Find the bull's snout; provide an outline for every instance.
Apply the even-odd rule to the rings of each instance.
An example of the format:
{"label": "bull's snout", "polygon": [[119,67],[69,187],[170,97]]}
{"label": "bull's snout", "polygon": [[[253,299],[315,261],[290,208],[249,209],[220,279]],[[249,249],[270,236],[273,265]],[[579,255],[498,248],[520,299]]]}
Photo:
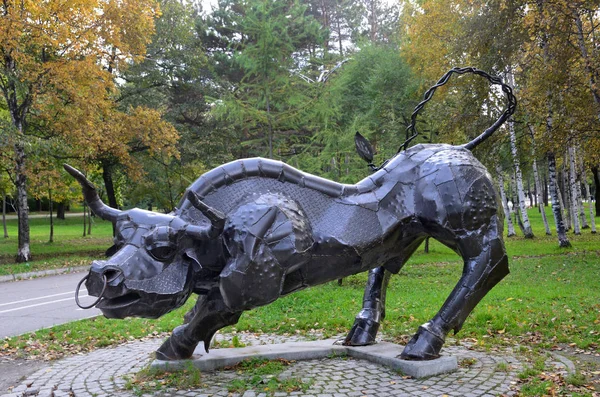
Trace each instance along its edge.
{"label": "bull's snout", "polygon": [[[102,299],[109,299],[121,296],[127,293],[127,289],[124,284],[125,281],[122,270],[104,261],[94,261],[88,273],[79,283],[77,287],[75,297],[77,305],[85,309],[96,306]],[[84,282],[90,296],[99,297],[94,303],[88,306],[82,306],[79,300],[79,290]]]}
{"label": "bull's snout", "polygon": [[93,296],[100,296],[105,288],[106,290],[104,295],[109,298],[123,294],[124,283],[124,278],[122,270],[117,267],[108,264],[104,261],[94,261],[92,264],[85,284],[89,294]]}
{"label": "bull's snout", "polygon": [[108,284],[112,286],[115,286],[121,283],[124,279],[122,270],[117,267],[108,264],[104,261],[94,261],[91,266],[90,271],[90,276],[101,279],[104,277],[106,277]]}

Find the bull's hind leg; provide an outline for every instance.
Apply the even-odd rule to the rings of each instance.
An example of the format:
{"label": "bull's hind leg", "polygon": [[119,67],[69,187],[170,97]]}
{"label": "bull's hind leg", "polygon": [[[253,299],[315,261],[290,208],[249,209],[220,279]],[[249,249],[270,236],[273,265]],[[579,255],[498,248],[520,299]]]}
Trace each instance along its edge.
{"label": "bull's hind leg", "polygon": [[497,224],[501,221],[495,215],[486,229],[479,232],[475,231],[457,241],[455,247],[464,259],[464,266],[462,276],[439,312],[428,322],[419,327],[418,331],[408,343],[400,357],[404,359],[417,360],[427,360],[437,358],[449,331],[452,330],[456,333],[460,330],[466,318],[483,297],[503,278],[509,273],[508,262],[502,238],[502,226]]}
{"label": "bull's hind leg", "polygon": [[356,317],[354,324],[343,342],[344,345],[355,346],[363,346],[375,343],[377,333],[381,322],[385,317],[385,300],[387,287],[391,273],[382,266],[369,271],[368,279],[363,298],[363,307]]}
{"label": "bull's hind leg", "polygon": [[391,259],[382,266],[369,271],[368,281],[363,296],[363,307],[356,317],[353,326],[343,342],[344,345],[353,346],[364,346],[376,343],[376,337],[381,323],[385,317],[385,307],[386,293],[391,273],[398,273],[401,269],[406,261],[414,252],[425,238],[423,235],[411,235],[410,237],[406,237],[399,240],[401,246],[399,256]]}

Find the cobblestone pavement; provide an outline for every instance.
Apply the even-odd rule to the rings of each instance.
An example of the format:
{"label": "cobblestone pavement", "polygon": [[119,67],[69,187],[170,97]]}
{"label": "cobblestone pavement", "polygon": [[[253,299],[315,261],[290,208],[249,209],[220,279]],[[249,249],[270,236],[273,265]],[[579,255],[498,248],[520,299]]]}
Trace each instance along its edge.
{"label": "cobblestone pavement", "polygon": [[[483,396],[514,395],[510,386],[516,382],[516,374],[522,370],[522,365],[513,355],[498,353],[489,354],[470,350],[464,346],[447,346],[442,353],[456,356],[460,364],[458,372],[418,380],[405,377],[388,368],[364,361],[346,358],[335,358],[295,362],[278,376],[280,380],[287,377],[299,378],[306,382],[311,382],[307,392],[276,393],[275,396],[303,396],[326,397],[367,396],[460,396],[468,397]],[[125,390],[126,374],[133,375],[151,361],[151,353],[161,344],[160,339],[140,342],[134,342],[117,347],[101,349],[85,355],[80,355],[62,359],[34,373],[4,397],[30,396],[49,397],[74,396],[79,397],[131,396],[131,392]],[[202,387],[194,390],[165,390],[157,394],[163,396],[241,396],[228,392],[227,386],[232,380],[241,376],[234,371],[219,371],[202,374]],[[261,344],[299,341],[304,339],[292,337],[238,334],[239,340],[246,344]],[[256,391],[246,391],[242,397],[267,396]],[[219,341],[232,336],[217,335]]]}

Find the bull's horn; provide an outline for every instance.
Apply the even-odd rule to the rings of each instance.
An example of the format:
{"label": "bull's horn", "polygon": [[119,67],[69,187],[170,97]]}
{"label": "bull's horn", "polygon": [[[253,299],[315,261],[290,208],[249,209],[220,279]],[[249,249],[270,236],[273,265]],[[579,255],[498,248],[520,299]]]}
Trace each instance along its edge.
{"label": "bull's horn", "polygon": [[115,222],[118,216],[122,211],[113,208],[108,206],[102,202],[98,194],[94,185],[78,170],[65,163],[64,167],[67,172],[77,180],[82,187],[84,199],[93,212],[102,219]]}
{"label": "bull's horn", "polygon": [[211,238],[218,236],[224,229],[226,219],[224,214],[220,211],[209,206],[203,202],[195,192],[189,190],[186,195],[187,198],[194,207],[199,210],[202,214],[208,218],[211,224],[210,230],[199,230],[204,228],[197,226],[191,226],[187,229],[189,233],[190,231],[198,229],[196,232],[192,232],[195,236],[199,231],[201,236],[205,236]]}

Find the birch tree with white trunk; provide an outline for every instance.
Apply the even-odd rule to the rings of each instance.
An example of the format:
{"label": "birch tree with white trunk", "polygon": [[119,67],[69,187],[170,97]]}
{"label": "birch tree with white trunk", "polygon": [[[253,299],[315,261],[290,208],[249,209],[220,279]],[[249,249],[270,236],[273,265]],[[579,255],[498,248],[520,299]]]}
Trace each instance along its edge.
{"label": "birch tree with white trunk", "polygon": [[570,247],[571,245],[566,233],[559,201],[560,192],[558,188],[558,181],[556,173],[556,162],[555,155],[552,151],[547,153],[548,167],[548,174],[550,195],[552,204],[552,210],[555,221],[556,229],[559,242],[559,247]]}
{"label": "birch tree with white trunk", "polygon": [[562,169],[559,175],[562,185],[563,189],[561,189],[559,184],[557,188],[559,192],[561,201],[561,208],[565,216],[565,227],[567,231],[571,230],[572,226],[572,209],[570,196],[569,189],[569,184],[567,176],[567,170],[565,165],[568,157],[568,152],[565,156],[565,160],[562,165]]}
{"label": "birch tree with white trunk", "polygon": [[532,166],[534,174],[534,180],[537,196],[537,204],[541,214],[545,229],[545,235],[551,235],[549,224],[547,219],[545,211],[543,195],[543,191],[540,180],[538,170],[536,158],[535,141],[535,135],[534,131],[533,126],[529,124],[528,127],[530,132],[531,138],[532,162]]}
{"label": "birch tree with white trunk", "polygon": [[[522,174],[519,162],[517,148],[516,136],[514,122],[513,120],[508,120],[508,128],[510,139],[510,144],[515,172],[517,195],[519,210],[521,216],[521,220],[523,224],[523,232],[525,238],[533,238],[534,236],[527,212],[527,206],[523,186]],[[514,76],[511,70],[507,74],[507,81],[510,86],[514,88]]]}
{"label": "birch tree with white trunk", "polygon": [[588,229],[589,227],[585,211],[585,207],[584,202],[587,198],[581,188],[585,182],[583,181],[584,177],[582,160],[582,156],[578,154],[583,152],[575,147],[573,147],[576,166],[576,182],[578,201],[577,200],[578,205],[580,218],[581,222],[581,229]]}
{"label": "birch tree with white trunk", "polygon": [[507,227],[508,231],[507,237],[511,237],[516,235],[510,212],[508,205],[505,191],[504,187],[504,183],[501,166],[499,164],[496,169],[497,171],[497,176],[498,184],[502,202],[502,206],[504,211],[505,219],[507,223]]}
{"label": "birch tree with white trunk", "polygon": [[569,144],[568,149],[569,169],[569,184],[570,202],[569,211],[570,211],[573,224],[573,230],[575,235],[580,235],[581,231],[579,219],[579,203],[577,177],[576,179],[575,155],[573,147]]}
{"label": "birch tree with white trunk", "polygon": [[593,198],[591,194],[591,190],[588,182],[586,170],[582,156],[578,159],[580,160],[579,165],[579,174],[582,182],[584,186],[585,196],[588,202],[588,208],[590,220],[591,233],[594,234],[597,232],[594,214],[593,202]]}

